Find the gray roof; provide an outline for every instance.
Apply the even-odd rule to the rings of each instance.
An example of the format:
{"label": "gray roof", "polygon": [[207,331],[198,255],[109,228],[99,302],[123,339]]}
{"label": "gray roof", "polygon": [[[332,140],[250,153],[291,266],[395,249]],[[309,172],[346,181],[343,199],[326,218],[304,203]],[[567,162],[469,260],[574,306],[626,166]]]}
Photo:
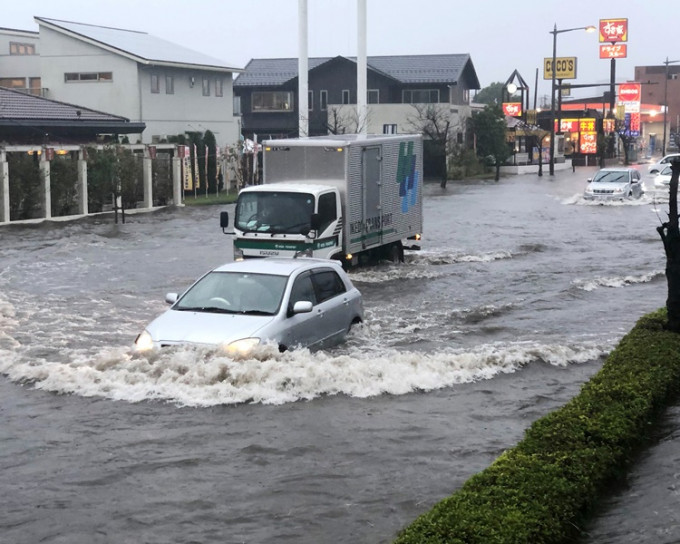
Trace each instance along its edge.
{"label": "gray roof", "polygon": [[143,32],[106,27],[39,17],[35,17],[36,22],[56,31],[113,51],[130,58],[142,64],[171,66],[234,72],[241,70],[232,64],[222,61]]}
{"label": "gray roof", "polygon": [[[469,54],[440,54],[432,55],[368,56],[367,61],[368,68],[381,73],[398,81],[403,84],[434,83],[453,83],[459,80],[465,67],[469,62],[476,80]],[[234,82],[234,86],[280,85],[298,76],[298,58],[284,58],[282,59],[252,59]],[[331,57],[308,59],[309,71],[332,59]],[[355,57],[343,57],[353,62],[357,62]]]}
{"label": "gray roof", "polygon": [[35,96],[16,90],[0,87],[0,119],[42,119],[87,121],[92,120],[100,121],[104,120],[127,121],[124,117],[113,115],[79,106]]}

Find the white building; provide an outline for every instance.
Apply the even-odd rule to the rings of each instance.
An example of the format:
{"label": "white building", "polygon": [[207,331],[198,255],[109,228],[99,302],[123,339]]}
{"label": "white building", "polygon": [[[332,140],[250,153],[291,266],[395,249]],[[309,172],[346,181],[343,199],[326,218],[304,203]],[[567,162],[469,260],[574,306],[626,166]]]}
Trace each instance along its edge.
{"label": "white building", "polygon": [[[11,53],[7,58],[0,56],[0,81],[20,88],[19,79],[23,77],[23,87],[43,89],[43,97],[78,105],[127,118],[131,121],[147,124],[143,134],[129,136],[131,143],[158,143],[173,135],[210,130],[214,133],[218,145],[229,145],[238,141],[240,132],[239,119],[233,115],[233,73],[242,71],[233,65],[142,32],[36,17],[39,33],[0,29],[0,46]],[[13,55],[24,61],[38,59],[39,66],[14,61]],[[12,44],[25,44],[21,49]]]}

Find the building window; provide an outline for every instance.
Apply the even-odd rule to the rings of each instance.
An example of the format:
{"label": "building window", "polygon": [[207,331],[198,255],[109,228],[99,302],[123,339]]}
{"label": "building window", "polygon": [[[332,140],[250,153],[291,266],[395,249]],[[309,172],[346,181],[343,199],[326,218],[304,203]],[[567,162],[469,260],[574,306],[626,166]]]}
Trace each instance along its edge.
{"label": "building window", "polygon": [[156,74],[151,74],[150,77],[150,92],[155,94],[160,92],[160,79],[158,75]]}
{"label": "building window", "polygon": [[464,89],[463,92],[463,103],[468,105],[470,97],[469,94],[469,89]]}
{"label": "building window", "polygon": [[215,81],[215,96],[218,97],[222,97],[223,95],[223,82],[222,78],[217,78]]}
{"label": "building window", "polygon": [[407,89],[403,91],[403,103],[413,104],[420,103],[439,103],[439,89]]}
{"label": "building window", "polygon": [[313,101],[314,95],[312,90],[308,91],[308,110],[311,111],[314,109],[313,106]]}
{"label": "building window", "polygon": [[36,55],[35,48],[35,44],[25,43],[10,42],[10,55]]}
{"label": "building window", "polygon": [[379,102],[379,90],[375,89],[369,89],[367,92],[367,103],[370,104],[378,104]]}
{"label": "building window", "polygon": [[327,110],[328,98],[328,91],[326,90],[321,90],[320,93],[320,108],[323,112]]}
{"label": "building window", "polygon": [[103,81],[108,82],[112,81],[112,72],[86,72],[82,73],[64,73],[64,79],[66,83],[79,82]]}
{"label": "building window", "polygon": [[0,87],[12,88],[17,89],[22,89],[26,87],[26,82],[25,78],[0,78]]}
{"label": "building window", "polygon": [[342,104],[350,104],[350,90],[344,89],[346,90],[342,90]]}
{"label": "building window", "polygon": [[241,97],[239,96],[233,96],[233,116],[237,116],[241,115]]}
{"label": "building window", "polygon": [[202,81],[202,92],[203,96],[210,96],[210,82],[209,78],[203,76]]}
{"label": "building window", "polygon": [[169,75],[165,75],[165,93],[168,94],[174,94],[174,76]]}
{"label": "building window", "polygon": [[252,101],[251,108],[253,112],[268,111],[293,111],[293,99],[292,92],[282,91],[261,91],[261,92],[252,92]]}
{"label": "building window", "polygon": [[383,134],[396,134],[397,132],[397,124],[383,124]]}

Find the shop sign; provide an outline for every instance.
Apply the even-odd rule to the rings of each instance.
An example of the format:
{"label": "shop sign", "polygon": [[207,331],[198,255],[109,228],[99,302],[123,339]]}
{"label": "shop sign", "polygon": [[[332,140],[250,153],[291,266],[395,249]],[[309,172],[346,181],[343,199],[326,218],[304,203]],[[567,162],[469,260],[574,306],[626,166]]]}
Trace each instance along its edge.
{"label": "shop sign", "polygon": [[604,44],[600,46],[600,59],[606,59],[627,58],[627,44]]}
{"label": "shop sign", "polygon": [[579,120],[579,132],[596,132],[596,118],[583,118]]}
{"label": "shop sign", "polygon": [[522,106],[521,102],[505,102],[502,104],[503,112],[506,116],[517,117],[522,115]]}
{"label": "shop sign", "polygon": [[[557,57],[555,60],[556,71],[555,69],[555,79],[576,79],[577,57]],[[552,57],[548,58],[544,58],[544,80],[552,79]]]}
{"label": "shop sign", "polygon": [[609,42],[613,43],[620,42],[628,42],[628,18],[623,18],[621,19],[600,19],[599,24],[599,42]]}
{"label": "shop sign", "polygon": [[597,132],[581,132],[580,135],[579,149],[581,153],[586,154],[597,154]]}

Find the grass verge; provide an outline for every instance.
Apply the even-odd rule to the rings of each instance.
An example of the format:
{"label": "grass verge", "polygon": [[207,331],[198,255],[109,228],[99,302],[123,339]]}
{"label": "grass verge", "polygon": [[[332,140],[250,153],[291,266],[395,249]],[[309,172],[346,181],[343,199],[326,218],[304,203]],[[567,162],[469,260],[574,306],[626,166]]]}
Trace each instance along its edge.
{"label": "grass verge", "polygon": [[227,204],[235,202],[237,198],[237,192],[228,193],[224,192],[217,195],[214,194],[206,195],[197,194],[196,196],[188,195],[184,197],[184,204],[188,206],[214,205],[219,204]]}
{"label": "grass verge", "polygon": [[395,544],[479,544],[510,543],[553,544],[574,542],[580,534],[579,528],[594,512],[599,498],[605,494],[609,484],[621,477],[640,448],[650,442],[650,427],[657,423],[666,406],[677,399],[680,386],[680,335],[663,329],[667,313],[662,309],[640,319],[609,356],[600,371],[583,386],[579,394],[561,408],[534,422],[517,445],[506,451],[487,468],[466,481],[459,491],[438,503],[429,511],[418,518],[398,535]]}

